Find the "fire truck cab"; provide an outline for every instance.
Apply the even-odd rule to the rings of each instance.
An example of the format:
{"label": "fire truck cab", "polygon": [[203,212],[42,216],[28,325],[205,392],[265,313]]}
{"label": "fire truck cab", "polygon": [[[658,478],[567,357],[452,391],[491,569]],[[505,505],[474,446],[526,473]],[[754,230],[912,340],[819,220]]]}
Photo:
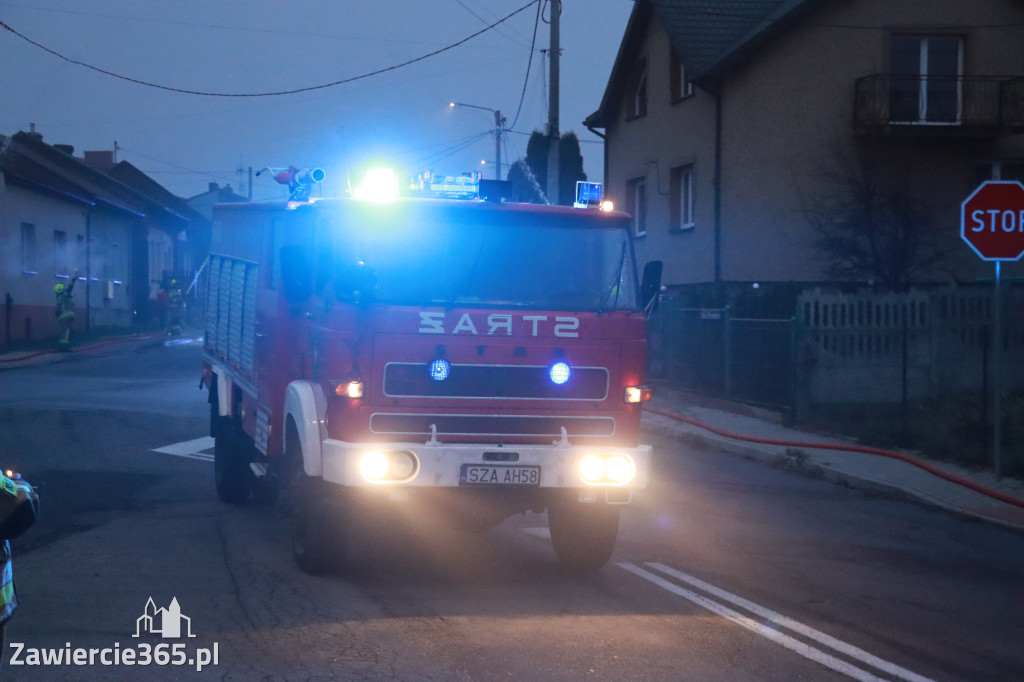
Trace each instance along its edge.
{"label": "fire truck cab", "polygon": [[547,510],[553,545],[560,562],[577,572],[601,567],[611,558],[621,509],[650,480],[651,448],[639,442],[640,406],[651,394],[644,384],[646,333],[641,291],[656,292],[657,281],[638,281],[628,215],[616,212],[471,200],[399,199],[380,201],[349,198],[217,205],[208,271],[203,377],[210,404],[217,494],[226,503],[241,504],[254,495],[276,499],[290,514],[294,557],[302,569],[315,574],[360,559],[357,538],[409,517],[430,514],[444,523],[486,527],[518,512]]}

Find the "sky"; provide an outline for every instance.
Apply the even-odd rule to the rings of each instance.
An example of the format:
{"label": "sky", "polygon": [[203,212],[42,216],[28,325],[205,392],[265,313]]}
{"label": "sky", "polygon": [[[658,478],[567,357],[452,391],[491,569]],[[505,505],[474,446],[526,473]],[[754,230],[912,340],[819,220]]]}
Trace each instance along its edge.
{"label": "sky", "polygon": [[[324,168],[324,195],[339,195],[366,165],[388,164],[407,176],[429,169],[446,176],[476,169],[493,178],[494,152],[494,113],[483,109],[447,106],[453,101],[499,111],[513,130],[504,135],[503,163],[524,157],[529,132],[545,128],[548,112],[548,64],[545,56],[550,36],[547,1],[537,31],[528,80],[527,74],[538,4],[521,0],[177,0],[0,0],[0,21],[27,38],[66,58],[95,68],[69,62],[0,27],[0,135],[36,129],[49,144],[71,144],[79,158],[85,150],[116,150],[116,159],[132,163],[176,195],[187,198],[206,191],[212,181],[246,193],[249,168]],[[560,130],[578,134],[589,180],[602,181],[604,145],[581,122],[598,108],[633,5],[632,0],[561,0]],[[226,94],[256,94],[308,88],[355,78],[352,82],[280,96],[224,97],[181,93],[124,80],[129,79],[182,90]],[[288,193],[265,173],[254,178],[252,193],[255,200],[279,198]],[[518,14],[474,37],[469,37],[524,7]]]}

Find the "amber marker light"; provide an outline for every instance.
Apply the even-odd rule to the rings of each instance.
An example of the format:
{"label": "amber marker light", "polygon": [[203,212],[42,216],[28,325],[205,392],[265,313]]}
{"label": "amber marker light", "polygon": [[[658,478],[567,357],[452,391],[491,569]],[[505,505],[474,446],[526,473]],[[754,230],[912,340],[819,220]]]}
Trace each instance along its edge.
{"label": "amber marker light", "polygon": [[362,381],[354,380],[347,382],[340,382],[335,386],[334,393],[339,397],[344,397],[356,399],[364,397],[364,385]]}
{"label": "amber marker light", "polygon": [[652,396],[652,392],[650,388],[646,387],[634,387],[633,386],[625,388],[624,399],[626,403],[632,404],[650,401]]}

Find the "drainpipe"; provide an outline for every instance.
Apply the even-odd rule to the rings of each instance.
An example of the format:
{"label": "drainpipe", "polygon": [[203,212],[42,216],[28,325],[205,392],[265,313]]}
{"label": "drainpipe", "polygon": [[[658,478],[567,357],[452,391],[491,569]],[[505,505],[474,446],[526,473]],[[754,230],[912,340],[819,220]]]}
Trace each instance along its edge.
{"label": "drainpipe", "polygon": [[715,100],[715,147],[714,154],[715,158],[714,179],[714,281],[717,286],[722,281],[721,264],[722,240],[721,202],[722,192],[722,98],[721,88],[715,88],[711,93]]}
{"label": "drainpipe", "polygon": [[609,177],[608,172],[609,165],[608,160],[609,155],[606,134],[601,133],[595,128],[590,126],[586,126],[588,130],[603,141],[603,175],[602,182],[603,186],[602,193],[602,199],[606,198],[608,187],[608,181]]}

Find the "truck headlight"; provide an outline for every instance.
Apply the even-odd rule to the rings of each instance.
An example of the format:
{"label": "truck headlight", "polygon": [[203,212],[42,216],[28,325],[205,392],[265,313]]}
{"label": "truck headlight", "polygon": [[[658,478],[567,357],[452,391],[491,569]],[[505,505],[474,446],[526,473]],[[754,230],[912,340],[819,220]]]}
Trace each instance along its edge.
{"label": "truck headlight", "polygon": [[360,460],[360,472],[364,479],[371,483],[400,482],[405,482],[414,478],[419,469],[418,460],[413,452],[405,450],[388,451],[382,450],[373,450],[363,454]]}
{"label": "truck headlight", "polygon": [[580,459],[578,467],[579,475],[584,482],[589,485],[624,486],[631,482],[636,474],[636,464],[630,456],[622,453],[602,453],[600,454],[588,454]]}

